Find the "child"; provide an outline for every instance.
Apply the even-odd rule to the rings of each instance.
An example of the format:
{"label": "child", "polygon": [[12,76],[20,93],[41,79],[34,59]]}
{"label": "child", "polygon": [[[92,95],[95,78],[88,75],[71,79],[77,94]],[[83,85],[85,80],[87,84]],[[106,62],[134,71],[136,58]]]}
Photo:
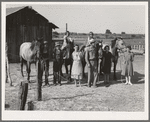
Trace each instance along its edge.
{"label": "child", "polygon": [[121,74],[126,77],[126,83],[124,84],[128,85],[126,84],[132,85],[131,81],[131,77],[134,75],[133,66],[132,61],[133,63],[134,57],[133,53],[130,52],[131,48],[131,46],[127,46],[126,49],[126,51],[123,56],[124,60],[124,62],[122,72]]}
{"label": "child", "polygon": [[79,52],[79,46],[77,45],[76,44],[74,48],[75,50],[72,54],[73,62],[72,71],[71,75],[75,82],[76,88],[77,86],[77,80],[79,80],[79,84],[81,87],[81,79],[83,78],[82,69],[81,56],[81,52]]}
{"label": "child", "polygon": [[109,53],[109,49],[110,49],[108,45],[106,45],[104,49],[105,51],[105,53],[103,55],[103,65],[104,79],[104,83],[109,84],[109,80],[111,71],[111,64],[112,60],[111,62],[112,58],[112,55],[110,51]]}
{"label": "child", "polygon": [[58,79],[58,83],[61,87],[61,71],[62,57],[62,51],[61,51],[59,42],[56,42],[55,45],[55,49],[53,51],[54,62],[53,63],[53,69],[54,79],[53,83],[56,87],[56,79]]}

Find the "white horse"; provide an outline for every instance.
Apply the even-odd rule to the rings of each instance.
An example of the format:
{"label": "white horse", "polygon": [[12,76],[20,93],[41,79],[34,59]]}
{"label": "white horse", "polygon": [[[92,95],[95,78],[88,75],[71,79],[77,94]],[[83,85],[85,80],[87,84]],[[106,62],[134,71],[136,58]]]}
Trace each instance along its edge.
{"label": "white horse", "polygon": [[38,38],[38,39],[31,42],[24,42],[20,47],[20,54],[21,68],[21,72],[23,77],[24,77],[23,72],[23,64],[26,63],[26,70],[28,75],[27,79],[29,82],[30,77],[30,73],[31,71],[30,67],[31,63],[36,63],[36,61],[39,57],[40,59],[40,55],[42,44],[42,42],[40,42],[44,39],[42,38]]}

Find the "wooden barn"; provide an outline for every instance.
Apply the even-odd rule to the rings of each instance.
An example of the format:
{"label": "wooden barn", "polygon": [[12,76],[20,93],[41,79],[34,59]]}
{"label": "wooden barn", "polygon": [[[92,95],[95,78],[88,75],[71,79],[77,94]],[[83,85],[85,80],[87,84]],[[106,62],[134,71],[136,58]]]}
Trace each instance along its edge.
{"label": "wooden barn", "polygon": [[54,29],[58,28],[57,26],[52,23],[51,23],[44,17],[37,12],[29,6],[24,6],[26,7],[22,7],[8,8],[6,10],[6,40],[8,44],[8,53],[9,53],[8,57],[10,62],[19,62],[20,60],[19,55],[19,51],[20,45],[24,42],[30,42],[34,39],[38,37],[43,37],[45,42],[45,40],[48,41],[50,50],[51,53],[52,51],[53,47],[52,34],[52,29]]}

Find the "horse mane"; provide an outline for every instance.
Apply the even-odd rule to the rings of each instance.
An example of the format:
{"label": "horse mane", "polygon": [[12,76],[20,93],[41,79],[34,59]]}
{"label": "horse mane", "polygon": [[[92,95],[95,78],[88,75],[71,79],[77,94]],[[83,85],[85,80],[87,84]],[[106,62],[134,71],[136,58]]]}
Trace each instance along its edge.
{"label": "horse mane", "polygon": [[116,37],[115,39],[111,41],[111,45],[112,55],[116,56],[117,54],[118,56],[117,47],[115,47],[117,39]]}
{"label": "horse mane", "polygon": [[117,38],[113,39],[115,40],[111,40],[111,48],[114,48],[115,44],[116,44]]}
{"label": "horse mane", "polygon": [[35,41],[34,39],[31,43],[31,45],[30,49],[33,50],[35,46]]}

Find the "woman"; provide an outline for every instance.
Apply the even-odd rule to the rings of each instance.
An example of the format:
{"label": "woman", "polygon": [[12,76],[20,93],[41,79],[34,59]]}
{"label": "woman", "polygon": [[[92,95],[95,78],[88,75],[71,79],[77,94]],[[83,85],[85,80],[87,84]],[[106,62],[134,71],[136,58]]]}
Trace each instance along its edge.
{"label": "woman", "polygon": [[72,76],[73,80],[74,79],[76,87],[77,85],[77,80],[79,80],[79,84],[81,87],[81,80],[83,77],[82,71],[83,69],[82,70],[81,56],[81,52],[79,52],[79,46],[77,45],[76,44],[74,48],[75,50],[72,54],[73,63],[72,70],[72,74],[71,72]]}
{"label": "woman", "polygon": [[105,51],[105,53],[103,55],[103,65],[104,79],[104,83],[109,84],[109,81],[111,70],[112,55],[110,51],[109,53],[109,49],[110,49],[108,45],[106,45],[104,49]]}
{"label": "woman", "polygon": [[133,63],[132,63],[134,59],[134,56],[132,52],[131,54],[131,46],[127,46],[126,48],[126,52],[124,52],[123,59],[124,60],[123,65],[122,73],[121,74],[126,77],[126,81],[125,84],[127,85],[129,85],[127,84],[132,85],[131,80],[131,78],[134,74],[133,67]]}

